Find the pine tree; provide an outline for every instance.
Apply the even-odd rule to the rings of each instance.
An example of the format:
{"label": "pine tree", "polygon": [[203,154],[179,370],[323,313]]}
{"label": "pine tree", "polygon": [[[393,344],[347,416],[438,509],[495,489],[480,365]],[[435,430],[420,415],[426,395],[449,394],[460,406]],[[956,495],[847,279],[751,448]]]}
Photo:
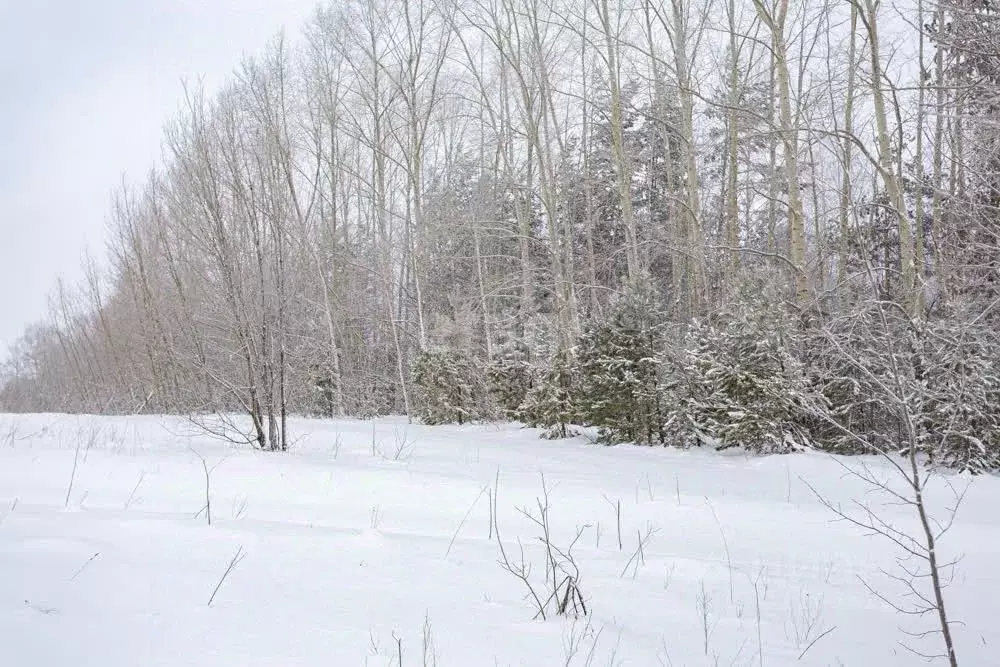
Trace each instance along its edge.
{"label": "pine tree", "polygon": [[779,326],[763,312],[755,309],[755,314],[740,312],[724,318],[717,327],[704,322],[695,322],[690,328],[671,383],[672,402],[668,420],[671,434],[681,444],[711,444],[720,450],[740,446],[758,453],[784,453],[814,446],[815,409],[825,409],[825,401],[810,384],[804,367],[793,355]]}
{"label": "pine tree", "polygon": [[500,410],[504,418],[513,420],[520,418],[520,409],[533,385],[533,371],[529,358],[529,349],[523,340],[512,337],[502,343],[487,367],[487,379],[490,393]]}
{"label": "pine tree", "polygon": [[1000,469],[1000,413],[996,410],[1000,403],[1000,348],[995,331],[978,326],[956,328],[952,322],[935,321],[928,324],[918,335],[914,363],[916,370],[912,395],[919,397],[918,426],[918,448],[929,456],[930,460],[943,463],[949,467],[976,474]]}
{"label": "pine tree", "polygon": [[817,345],[816,384],[832,405],[830,416],[837,421],[828,430],[827,447],[842,453],[871,453],[858,446],[862,441],[878,452],[907,452],[911,446],[904,425],[908,419],[914,422],[917,450],[930,462],[976,473],[1000,469],[1000,417],[995,406],[1000,405],[1000,338],[990,323],[977,316],[978,308],[967,312],[957,309],[928,320],[914,320],[894,309],[882,312],[868,307],[840,325],[822,333],[824,339]]}
{"label": "pine tree", "polygon": [[480,374],[469,357],[461,351],[449,348],[439,347],[424,351],[417,356],[412,365],[412,380],[418,391],[417,415],[425,424],[462,423],[482,418],[487,411],[485,401],[485,388]]}
{"label": "pine tree", "polygon": [[582,336],[578,345],[581,381],[580,416],[584,423],[599,427],[602,440],[607,443],[630,442],[649,444],[664,442],[663,419],[662,353],[664,342],[660,312],[655,296],[650,289],[639,289],[622,298],[615,306],[607,319],[588,328]]}
{"label": "pine tree", "polygon": [[576,403],[576,397],[578,393],[579,378],[573,349],[564,349],[556,352],[544,367],[534,369],[534,382],[518,412],[521,420],[531,426],[547,428],[542,437],[552,439],[569,437],[576,434],[570,426],[577,418],[579,413]]}

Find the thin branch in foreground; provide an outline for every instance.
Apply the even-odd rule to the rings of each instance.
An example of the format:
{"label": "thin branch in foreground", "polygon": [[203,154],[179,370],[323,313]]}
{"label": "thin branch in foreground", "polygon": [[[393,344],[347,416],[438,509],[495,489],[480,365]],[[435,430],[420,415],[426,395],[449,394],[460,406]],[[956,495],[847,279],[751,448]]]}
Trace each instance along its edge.
{"label": "thin branch in foreground", "polygon": [[76,445],[72,470],[64,502],[64,507],[68,508],[78,466],[80,449],[80,441],[78,438]]}
{"label": "thin branch in foreground", "polygon": [[130,505],[144,478],[145,473],[146,472],[142,471],[137,482],[135,486],[132,490],[124,506],[124,510],[128,510]]}
{"label": "thin branch in foreground", "polygon": [[95,559],[99,557],[100,553],[99,552],[95,552],[76,572],[68,581],[74,581]]}
{"label": "thin branch in foreground", "polygon": [[211,606],[216,595],[224,582],[235,567],[245,556],[242,545],[240,545],[237,550],[215,588],[207,603],[207,606]]}
{"label": "thin branch in foreground", "polygon": [[727,539],[723,527],[711,502],[706,495],[705,501],[711,511],[713,517],[721,535],[726,555],[729,574],[729,578],[731,598],[731,602],[735,602],[735,591],[733,579],[733,565]]}
{"label": "thin branch in foreground", "polygon": [[484,486],[463,517],[458,526],[450,541],[444,557],[447,559],[454,544],[462,528],[477,505],[483,494],[487,492],[488,488]]}
{"label": "thin branch in foreground", "polygon": [[807,652],[817,643],[822,639],[836,630],[838,626],[833,626],[818,636],[811,642],[810,642],[800,654],[797,659],[801,661]]}

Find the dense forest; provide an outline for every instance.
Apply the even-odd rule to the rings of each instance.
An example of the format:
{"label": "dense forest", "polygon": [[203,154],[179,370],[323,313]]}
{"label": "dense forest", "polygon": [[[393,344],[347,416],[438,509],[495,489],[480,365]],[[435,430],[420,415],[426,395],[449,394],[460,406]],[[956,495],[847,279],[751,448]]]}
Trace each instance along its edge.
{"label": "dense forest", "polygon": [[262,449],[286,449],[286,415],[367,416],[404,413],[429,423],[508,419],[542,427],[551,438],[572,434],[576,424],[599,427],[603,441],[785,452],[808,448],[847,453],[917,449],[930,461],[979,473],[1000,465],[1000,7],[990,0],[347,0],[319,8],[299,33],[277,36],[215,92],[188,83],[179,115],[165,128],[163,162],[141,183],[130,183],[112,196],[107,258],[88,263],[82,285],[57,284],[48,318],[27,330],[0,372],[0,411],[245,415],[231,422],[244,441]]}

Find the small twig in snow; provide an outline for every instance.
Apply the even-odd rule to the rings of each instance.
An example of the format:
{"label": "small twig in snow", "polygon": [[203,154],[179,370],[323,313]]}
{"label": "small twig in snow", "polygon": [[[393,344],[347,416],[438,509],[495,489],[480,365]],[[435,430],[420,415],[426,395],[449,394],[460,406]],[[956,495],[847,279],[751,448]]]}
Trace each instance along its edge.
{"label": "small twig in snow", "polygon": [[723,541],[723,543],[726,555],[729,573],[729,578],[731,597],[731,602],[735,602],[735,592],[733,580],[733,566],[727,539],[723,527],[713,506],[707,495],[704,500],[710,509]]}
{"label": "small twig in snow", "polygon": [[649,525],[644,536],[637,529],[637,547],[623,569],[620,576],[624,579],[630,567],[634,566],[632,578],[635,579],[640,565],[645,565],[644,548],[655,534],[660,530]]}
{"label": "small twig in snow", "polygon": [[615,511],[616,516],[617,534],[619,547],[619,551],[623,549],[622,535],[621,530],[621,502],[620,498],[613,501],[607,496],[605,494],[604,498],[612,507]]}
{"label": "small twig in snow", "polygon": [[222,576],[216,586],[206,605],[210,607],[216,595],[224,582],[235,567],[245,556],[242,545],[240,545]]}
{"label": "small twig in snow", "polygon": [[798,660],[802,660],[804,656],[810,649],[814,645],[822,639],[837,629],[837,626],[834,626],[829,629],[821,634],[812,641],[802,652],[798,657]]}
{"label": "small twig in snow", "polygon": [[69,581],[74,581],[89,565],[93,561],[100,555],[99,552],[95,552],[76,572],[70,579]]}
{"label": "small twig in snow", "polygon": [[75,450],[73,466],[68,486],[64,503],[64,507],[68,508],[79,460],[80,446],[81,440],[77,439],[76,447]]}
{"label": "small twig in snow", "polygon": [[13,513],[17,506],[19,499],[16,497],[7,513],[0,515],[0,525],[2,525],[7,517],[12,513]]}
{"label": "small twig in snow", "polygon": [[129,496],[124,506],[124,510],[128,510],[129,507],[132,502],[134,497],[142,482],[144,477],[144,471],[142,471],[136,484]]}
{"label": "small twig in snow", "polygon": [[396,635],[395,630],[392,633],[392,638],[396,641],[397,649],[398,667],[402,667],[403,661],[402,638]]}
{"label": "small twig in snow", "polygon": [[484,493],[487,491],[488,487],[483,487],[479,494],[470,506],[468,510],[460,522],[450,541],[445,556],[446,560],[456,540],[458,535]]}

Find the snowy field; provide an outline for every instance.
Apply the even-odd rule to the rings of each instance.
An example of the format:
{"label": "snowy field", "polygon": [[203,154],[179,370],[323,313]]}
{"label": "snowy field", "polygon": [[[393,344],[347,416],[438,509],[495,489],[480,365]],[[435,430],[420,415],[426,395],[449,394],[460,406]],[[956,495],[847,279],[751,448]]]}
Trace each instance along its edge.
{"label": "snowy field", "polygon": [[[934,617],[904,617],[866,590],[865,583],[900,604],[908,604],[888,574],[899,574],[894,545],[835,518],[806,485],[844,509],[866,503],[904,531],[917,527],[907,508],[888,503],[843,469],[863,462],[819,455],[755,458],[713,452],[596,446],[582,438],[552,442],[514,426],[423,427],[388,418],[377,422],[293,420],[294,446],[287,455],[255,452],[200,435],[183,419],[0,415],[0,666],[266,666],[327,665],[818,665],[877,666],[925,664],[900,644],[937,651],[937,638],[912,639],[906,633],[933,629]],[[954,524],[940,545],[943,558],[962,557],[946,592],[962,665],[1000,665],[1000,479],[984,476],[972,481]],[[547,595],[543,531],[524,512],[538,516],[545,480],[551,543],[564,553],[579,533],[572,551],[588,616],[575,620],[554,615],[542,622],[523,582],[504,569],[491,519],[494,496],[498,531],[515,570],[523,558],[536,594]],[[937,480],[928,496],[939,519],[970,478],[954,476]],[[209,470],[212,524],[206,525],[204,459]],[[890,468],[868,458],[875,470],[890,478]]]}

